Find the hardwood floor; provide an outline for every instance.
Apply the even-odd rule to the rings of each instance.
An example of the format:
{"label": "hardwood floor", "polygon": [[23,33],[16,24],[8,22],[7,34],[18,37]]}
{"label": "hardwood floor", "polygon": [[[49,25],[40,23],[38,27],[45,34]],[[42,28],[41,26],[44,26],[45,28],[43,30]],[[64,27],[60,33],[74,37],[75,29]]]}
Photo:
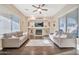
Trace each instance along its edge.
{"label": "hardwood floor", "polygon": [[52,44],[54,45],[50,46],[26,46],[25,48],[25,45],[29,43],[29,42],[30,41],[26,42],[19,48],[6,48],[1,51],[0,50],[0,55],[65,55],[63,54],[68,55],[75,55],[76,54],[76,50],[72,48],[61,48],[57,47],[53,42]]}

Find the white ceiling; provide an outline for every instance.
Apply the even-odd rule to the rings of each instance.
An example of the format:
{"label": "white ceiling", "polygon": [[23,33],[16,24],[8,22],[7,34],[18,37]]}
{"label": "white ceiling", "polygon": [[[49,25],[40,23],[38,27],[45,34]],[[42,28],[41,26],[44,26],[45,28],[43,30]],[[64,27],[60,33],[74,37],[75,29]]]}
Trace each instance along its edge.
{"label": "white ceiling", "polygon": [[32,4],[15,4],[14,6],[24,14],[24,15],[29,16],[31,15],[36,16],[53,16],[54,15],[59,11],[66,5],[64,4],[47,4],[43,7],[49,10],[47,11],[43,11],[42,14],[40,14],[37,12],[33,13],[35,12],[32,11],[36,9],[33,7],[32,8]]}

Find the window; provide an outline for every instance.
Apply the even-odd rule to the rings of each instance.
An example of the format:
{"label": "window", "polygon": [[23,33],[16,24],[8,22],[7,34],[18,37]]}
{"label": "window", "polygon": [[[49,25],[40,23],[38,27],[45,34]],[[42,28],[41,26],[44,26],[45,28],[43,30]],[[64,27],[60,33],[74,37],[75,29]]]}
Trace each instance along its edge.
{"label": "window", "polygon": [[79,34],[78,36],[78,28],[77,30],[78,26],[78,21],[77,23],[78,19],[77,20],[78,16],[77,18],[78,14],[77,16],[78,10],[77,9],[73,11],[64,16],[59,19],[59,30],[63,30],[62,31],[75,34],[78,38]]}
{"label": "window", "polygon": [[0,34],[8,33],[13,32],[20,31],[19,18],[16,16],[12,16],[11,18],[3,17],[5,16],[0,16]]}
{"label": "window", "polygon": [[68,14],[67,15],[67,32],[69,32],[75,34],[77,36],[78,35],[77,32],[77,25],[78,27],[77,20],[77,10],[75,10],[73,11]]}
{"label": "window", "polygon": [[61,17],[59,20],[59,30],[63,30],[61,31],[66,32],[66,17]]}
{"label": "window", "polygon": [[11,31],[13,32],[20,31],[19,19],[17,16],[12,15],[11,18]]}
{"label": "window", "polygon": [[8,33],[11,32],[11,20],[6,18],[7,17],[0,16],[0,34]]}

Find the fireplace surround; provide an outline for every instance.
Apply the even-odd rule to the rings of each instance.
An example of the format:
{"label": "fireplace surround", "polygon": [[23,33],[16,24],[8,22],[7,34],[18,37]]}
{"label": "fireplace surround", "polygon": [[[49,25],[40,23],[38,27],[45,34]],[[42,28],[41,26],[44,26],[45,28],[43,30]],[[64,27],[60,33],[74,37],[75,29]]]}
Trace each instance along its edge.
{"label": "fireplace surround", "polygon": [[36,29],[35,34],[36,35],[42,35],[42,29]]}

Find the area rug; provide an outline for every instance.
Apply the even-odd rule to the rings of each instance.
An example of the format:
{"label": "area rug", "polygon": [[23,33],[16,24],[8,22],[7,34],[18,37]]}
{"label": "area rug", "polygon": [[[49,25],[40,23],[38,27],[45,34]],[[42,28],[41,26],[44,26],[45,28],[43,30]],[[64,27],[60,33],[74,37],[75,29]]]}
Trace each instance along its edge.
{"label": "area rug", "polygon": [[28,46],[52,46],[51,42],[50,41],[46,39],[47,40],[43,39],[32,39],[25,45]]}

